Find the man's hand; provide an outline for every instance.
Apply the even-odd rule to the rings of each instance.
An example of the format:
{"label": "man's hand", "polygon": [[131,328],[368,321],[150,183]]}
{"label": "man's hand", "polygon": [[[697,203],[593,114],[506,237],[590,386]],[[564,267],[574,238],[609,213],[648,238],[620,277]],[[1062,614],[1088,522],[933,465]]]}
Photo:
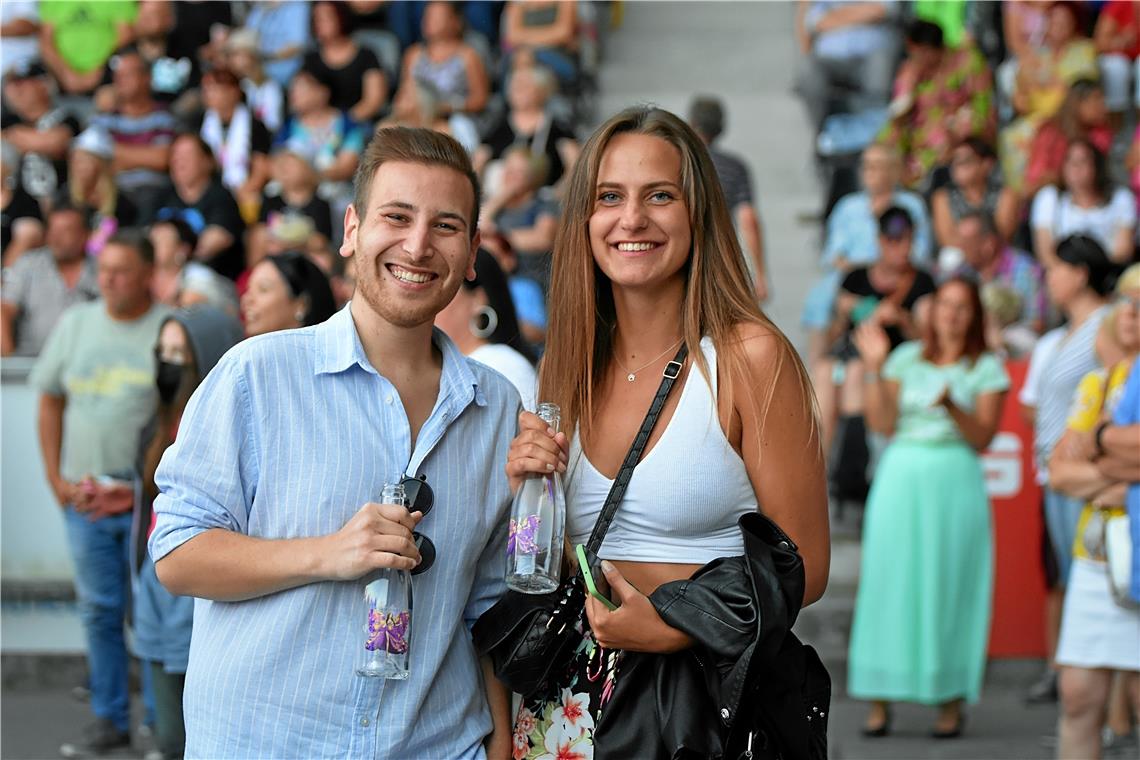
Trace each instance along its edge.
{"label": "man's hand", "polygon": [[[102,518],[129,512],[133,509],[134,501],[134,488],[132,484],[120,483],[105,485],[95,482],[87,491],[89,495],[82,506],[77,505],[77,510],[85,513],[92,522]],[[84,486],[89,482],[84,480]]]}
{"label": "man's hand", "polygon": [[61,508],[73,505],[78,507],[81,502],[85,503],[86,497],[79,484],[60,478],[56,478],[49,484]]}
{"label": "man's hand", "polygon": [[370,572],[383,568],[410,570],[417,566],[421,558],[412,537],[412,531],[423,516],[420,512],[409,513],[405,507],[388,504],[367,503],[337,532],[321,539],[322,575],[330,580],[347,581],[358,579]]}

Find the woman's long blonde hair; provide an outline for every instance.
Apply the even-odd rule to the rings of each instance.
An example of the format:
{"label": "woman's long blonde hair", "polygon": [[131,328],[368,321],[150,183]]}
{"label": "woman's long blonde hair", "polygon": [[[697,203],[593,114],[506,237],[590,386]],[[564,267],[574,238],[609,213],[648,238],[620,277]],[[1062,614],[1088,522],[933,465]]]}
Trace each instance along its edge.
{"label": "woman's long blonde hair", "polygon": [[[692,228],[692,250],[683,270],[686,283],[681,315],[682,335],[700,372],[710,380],[710,368],[698,346],[702,336],[710,336],[725,369],[719,388],[732,401],[734,380],[748,377],[747,358],[736,331],[742,322],[765,326],[779,343],[776,378],[784,360],[791,360],[804,391],[810,419],[814,419],[814,398],[805,368],[788,340],[760,309],[749,278],[716,171],[706,146],[691,128],[677,116],[660,108],[640,106],[621,111],[598,128],[586,143],[570,175],[563,210],[554,245],[549,303],[550,326],[539,378],[540,399],[559,404],[565,430],[578,428],[583,438],[589,437],[596,392],[611,362],[616,318],[611,282],[594,261],[587,225],[594,210],[599,167],[606,147],[617,133],[643,134],[663,139],[678,149],[681,155],[681,184]],[[775,390],[747,385],[748,400],[765,413]]]}

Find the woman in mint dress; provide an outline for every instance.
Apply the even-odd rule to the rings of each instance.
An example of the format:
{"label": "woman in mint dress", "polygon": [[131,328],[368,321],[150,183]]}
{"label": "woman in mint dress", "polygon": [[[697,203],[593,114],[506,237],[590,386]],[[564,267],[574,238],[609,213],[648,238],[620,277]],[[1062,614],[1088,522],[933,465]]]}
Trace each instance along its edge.
{"label": "woman in mint dress", "polygon": [[873,703],[863,733],[881,737],[889,731],[889,702],[904,701],[940,706],[933,736],[950,738],[962,732],[962,701],[977,701],[981,687],[989,627],[993,575],[990,507],[978,453],[987,447],[997,428],[1008,377],[999,358],[985,350],[982,306],[975,284],[957,277],[940,285],[922,341],[906,342],[890,353],[888,339],[880,328],[866,323],[854,336],[867,370],[865,385],[867,423],[872,430],[893,437],[878,466],[867,502],[862,551],[862,562],[849,655],[849,693]]}

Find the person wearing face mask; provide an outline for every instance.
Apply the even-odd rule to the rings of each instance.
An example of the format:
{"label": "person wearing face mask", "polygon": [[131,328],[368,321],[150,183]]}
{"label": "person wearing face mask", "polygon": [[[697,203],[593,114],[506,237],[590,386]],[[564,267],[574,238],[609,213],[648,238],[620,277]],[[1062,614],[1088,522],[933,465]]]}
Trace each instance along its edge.
{"label": "person wearing face mask", "polygon": [[158,492],[153,478],[163,453],[175,440],[181,416],[193,391],[228,349],[242,340],[242,328],[236,318],[215,307],[203,305],[179,311],[168,317],[161,327],[155,353],[157,361],[155,383],[159,399],[157,413],[141,436],[138,467],[141,488],[136,489],[132,526],[131,559],[133,597],[134,653],[150,671],[155,701],[155,727],[157,747],[167,759],[182,758],[186,732],[182,721],[182,693],[189,654],[194,599],[186,596],[173,596],[159,583],[145,546],[154,525],[153,501]]}

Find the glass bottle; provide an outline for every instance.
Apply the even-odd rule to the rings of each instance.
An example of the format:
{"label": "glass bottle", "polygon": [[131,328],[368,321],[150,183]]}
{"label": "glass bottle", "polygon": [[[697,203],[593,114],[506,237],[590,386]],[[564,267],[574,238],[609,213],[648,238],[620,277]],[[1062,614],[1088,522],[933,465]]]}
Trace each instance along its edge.
{"label": "glass bottle", "polygon": [[[533,475],[524,481],[514,499],[509,529],[508,552],[507,587],[523,593],[540,594],[554,591],[559,585],[565,526],[565,499],[561,474],[556,471],[543,475]],[[555,403],[541,403],[537,409],[538,416],[557,432],[561,421],[560,409]]]}
{"label": "glass bottle", "polygon": [[[412,583],[410,571],[386,568],[372,575],[364,588],[364,597],[367,614],[363,628],[363,640],[358,652],[356,671],[358,676],[403,680],[409,677],[409,640],[412,606]],[[408,507],[405,489],[399,484],[385,484],[380,502]]]}

